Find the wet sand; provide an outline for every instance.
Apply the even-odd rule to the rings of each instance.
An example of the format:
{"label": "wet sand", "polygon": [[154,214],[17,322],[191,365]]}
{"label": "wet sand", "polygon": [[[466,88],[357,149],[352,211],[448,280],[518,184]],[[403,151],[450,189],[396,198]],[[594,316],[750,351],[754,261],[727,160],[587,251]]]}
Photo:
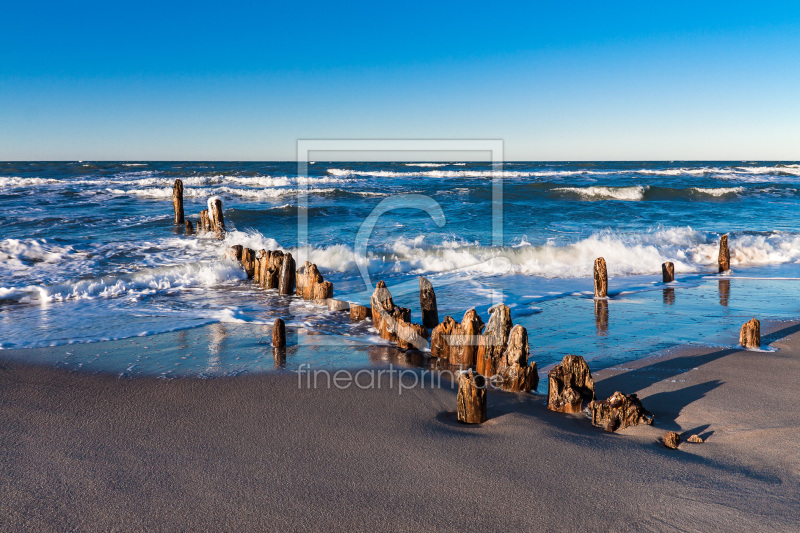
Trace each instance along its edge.
{"label": "wet sand", "polygon": [[[305,530],[319,525],[334,530],[482,530],[504,528],[532,530],[798,530],[800,524],[800,432],[800,327],[793,326],[768,336],[777,353],[689,347],[595,373],[599,397],[617,390],[638,393],[645,406],[656,415],[656,424],[610,434],[592,426],[586,416],[550,413],[541,395],[489,393],[489,422],[474,428],[455,421],[455,390],[448,388],[402,390],[383,381],[380,389],[299,388],[295,374],[248,375],[211,379],[123,379],[10,362],[0,362],[0,527],[4,530]],[[705,444],[683,443],[678,451],[665,449],[658,440],[668,429],[706,437]]]}

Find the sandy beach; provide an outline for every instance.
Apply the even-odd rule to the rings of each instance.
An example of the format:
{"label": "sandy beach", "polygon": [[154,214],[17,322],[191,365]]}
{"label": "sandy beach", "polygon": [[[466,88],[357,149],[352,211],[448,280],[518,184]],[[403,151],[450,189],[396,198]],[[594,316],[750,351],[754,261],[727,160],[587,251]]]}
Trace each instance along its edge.
{"label": "sandy beach", "polygon": [[[612,434],[591,426],[588,417],[547,412],[543,395],[493,392],[489,396],[489,421],[481,426],[465,426],[455,421],[455,389],[389,388],[385,378],[380,389],[299,388],[297,374],[264,374],[211,379],[123,379],[10,362],[0,363],[0,522],[3,530],[304,530],[323,523],[332,530],[479,530],[509,528],[532,530],[798,530],[800,501],[800,400],[794,392],[800,367],[800,333],[796,325],[765,336],[777,353],[684,347],[653,358],[595,372],[599,398],[618,390],[637,394],[656,417],[655,426],[640,426]],[[682,443],[678,450],[668,450],[658,441],[668,429],[706,438],[703,444]]]}

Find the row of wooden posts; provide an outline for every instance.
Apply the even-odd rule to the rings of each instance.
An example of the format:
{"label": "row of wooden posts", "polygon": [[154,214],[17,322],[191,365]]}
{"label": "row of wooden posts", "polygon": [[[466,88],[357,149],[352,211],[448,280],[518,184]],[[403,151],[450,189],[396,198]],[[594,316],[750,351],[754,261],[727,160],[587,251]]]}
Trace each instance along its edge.
{"label": "row of wooden posts", "polygon": [[[378,281],[368,306],[333,299],[333,283],[324,280],[316,265],[307,260],[297,272],[291,253],[274,250],[255,250],[235,245],[226,250],[226,258],[240,263],[248,277],[263,289],[277,289],[282,296],[294,294],[327,306],[330,310],[349,311],[351,320],[360,321],[370,317],[381,338],[396,343],[400,349],[423,349],[430,346],[430,355],[439,366],[464,370],[460,375],[457,402],[457,418],[464,423],[483,423],[486,419],[488,380],[495,387],[512,392],[529,392],[537,387],[539,379],[535,360],[530,362],[527,330],[522,326],[512,324],[509,307],[501,303],[491,308],[489,322],[485,324],[474,308],[467,311],[459,324],[448,315],[440,323],[435,292],[430,281],[423,277],[419,277],[419,294],[422,324],[410,322],[410,309],[396,306],[384,281]],[[588,366],[581,356],[568,355],[548,373],[548,409],[565,413],[579,413],[586,407],[592,412],[592,423],[609,431],[644,422],[652,423],[652,415],[644,409],[637,397],[616,392],[606,401],[596,401],[593,381]],[[201,212],[196,232],[214,232],[218,239],[223,239],[226,233],[221,199],[213,196],[208,202],[208,209]],[[192,223],[184,218],[182,181],[177,178],[172,191],[176,225],[185,225],[186,236],[196,233]],[[594,262],[594,298],[605,299],[608,295],[608,278],[606,261],[601,257]],[[760,347],[760,323],[753,318],[741,328],[740,345],[747,347]],[[727,234],[720,238],[719,273],[731,269]],[[280,349],[286,345],[285,322],[277,317],[273,329],[273,346]],[[663,283],[674,282],[674,263],[667,262],[662,265]]]}

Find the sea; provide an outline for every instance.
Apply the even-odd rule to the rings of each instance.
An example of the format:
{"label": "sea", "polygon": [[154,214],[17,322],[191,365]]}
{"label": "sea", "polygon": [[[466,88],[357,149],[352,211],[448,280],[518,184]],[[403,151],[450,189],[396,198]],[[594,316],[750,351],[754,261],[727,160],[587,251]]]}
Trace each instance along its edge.
{"label": "sea", "polygon": [[[304,364],[329,368],[353,368],[398,361],[425,366],[425,356],[400,354],[379,338],[370,321],[352,323],[346,313],[256,287],[237,264],[224,258],[227,246],[290,251],[298,261],[311,260],[333,284],[335,298],[366,304],[377,280],[386,282],[397,305],[410,308],[413,321],[420,321],[418,276],[428,277],[436,291],[440,318],[449,315],[459,321],[471,307],[487,322],[491,305],[508,304],[514,322],[527,328],[531,356],[541,370],[570,353],[584,356],[593,368],[618,365],[680,345],[736,346],[740,326],[752,317],[778,324],[800,318],[800,165],[796,162],[725,161],[683,162],[381,162],[191,162],[0,162],[0,353],[33,362],[124,376],[218,376],[292,370]],[[186,218],[196,223],[210,196],[222,198],[227,232],[222,242],[211,234],[188,236],[173,222],[172,187],[178,177],[184,182]],[[594,300],[592,275],[595,258],[605,258],[609,275],[609,300]],[[286,322],[289,345],[279,362],[269,343],[273,321],[280,316]],[[729,235],[732,271],[720,275],[717,264],[719,238]],[[675,264],[676,282],[663,284],[660,266],[669,260]],[[167,337],[177,348],[147,351],[148,344]],[[105,341],[123,341],[128,349],[109,349]]]}

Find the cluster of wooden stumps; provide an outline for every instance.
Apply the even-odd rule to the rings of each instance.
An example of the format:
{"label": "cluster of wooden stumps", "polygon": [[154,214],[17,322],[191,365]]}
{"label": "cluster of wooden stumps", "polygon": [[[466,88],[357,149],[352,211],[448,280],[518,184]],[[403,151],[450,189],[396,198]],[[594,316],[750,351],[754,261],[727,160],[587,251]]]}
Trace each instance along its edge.
{"label": "cluster of wooden stumps", "polygon": [[[596,318],[599,330],[607,328],[608,316],[608,280],[607,267],[604,258],[600,257],[595,260],[594,267],[594,289]],[[759,320],[753,318],[742,326],[740,334],[739,344],[746,348],[759,348],[761,343],[760,328]],[[724,273],[730,271],[730,251],[728,243],[728,235],[721,235],[719,246],[718,263],[719,273]],[[673,262],[664,262],[662,266],[662,283],[670,283],[675,281],[675,271]],[[673,293],[670,293],[668,298],[665,294],[665,299],[672,303]],[[724,280],[726,290],[728,286],[728,280]],[[727,306],[727,292],[724,299]]]}
{"label": "cluster of wooden stumps", "polygon": [[[449,315],[440,323],[434,289],[429,280],[419,277],[419,293],[422,324],[410,322],[410,309],[394,305],[390,292],[383,281],[379,281],[372,295],[369,307],[333,299],[333,284],[324,280],[316,265],[308,261],[297,271],[292,255],[278,250],[255,250],[235,244],[226,250],[226,258],[240,263],[248,277],[263,289],[277,289],[281,295],[296,294],[304,299],[326,304],[330,310],[349,311],[351,320],[360,321],[370,317],[381,338],[396,343],[398,348],[422,350],[430,345],[431,358],[436,360],[437,367],[461,370],[458,377],[457,416],[459,421],[470,424],[483,423],[487,418],[487,384],[508,392],[528,392],[536,388],[539,380],[536,363],[529,360],[530,353],[527,332],[523,326],[512,324],[509,308],[501,303],[491,308],[487,325],[474,309],[467,310],[459,324]],[[595,398],[594,383],[586,361],[580,356],[568,355],[548,373],[548,410],[564,413],[590,412],[593,425],[611,432],[641,423],[652,424],[653,416],[643,406],[635,394],[626,395],[618,391],[602,402]],[[173,202],[176,225],[185,225],[185,235],[212,231],[218,239],[224,239],[226,233],[221,198],[213,197],[208,200],[208,209],[201,211],[196,227],[185,217],[183,203],[183,183],[177,178],[173,188]],[[594,262],[594,290],[596,313],[607,322],[608,274],[605,259],[601,257]],[[760,322],[754,318],[742,326],[739,343],[747,348],[760,347]],[[730,270],[730,254],[727,234],[720,238],[718,264],[720,273]],[[278,350],[286,346],[285,322],[278,317],[274,322],[272,344]],[[662,266],[663,284],[675,281],[674,263],[666,261]],[[677,448],[680,437],[673,433],[664,437],[664,445]],[[693,435],[689,442],[703,442]]]}
{"label": "cluster of wooden stumps", "polygon": [[222,201],[219,197],[213,197],[208,200],[208,209],[201,211],[199,220],[194,225],[189,219],[185,219],[183,200],[183,195],[184,189],[182,180],[176,178],[173,188],[173,194],[174,220],[176,225],[185,226],[185,233],[187,236],[197,233],[204,233],[213,232],[219,240],[224,239],[226,232],[224,221]]}

